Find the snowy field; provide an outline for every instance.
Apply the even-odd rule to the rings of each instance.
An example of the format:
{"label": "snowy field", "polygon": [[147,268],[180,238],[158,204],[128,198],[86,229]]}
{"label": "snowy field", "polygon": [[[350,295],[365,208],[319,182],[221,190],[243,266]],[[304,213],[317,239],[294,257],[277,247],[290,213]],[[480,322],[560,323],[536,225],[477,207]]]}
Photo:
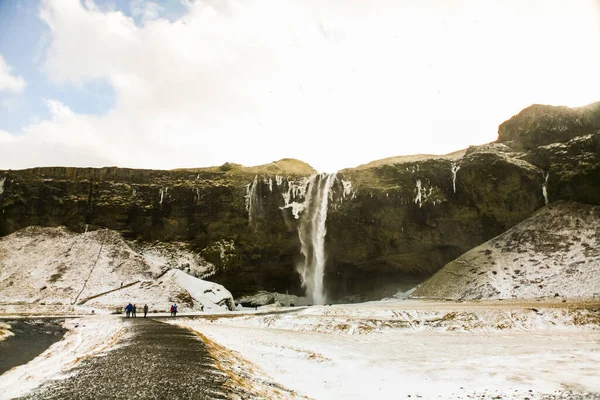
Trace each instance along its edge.
{"label": "snowy field", "polygon": [[[280,398],[300,398],[323,399],[380,399],[403,398],[442,399],[490,398],[505,399],[600,399],[600,303],[546,301],[432,302],[412,300],[394,300],[347,305],[283,308],[269,307],[218,314],[200,313],[174,318],[152,315],[164,321],[192,329],[207,339],[221,368],[231,376],[237,375],[246,386],[277,385],[286,389]],[[68,319],[65,323],[69,331],[64,338],[28,364],[14,368],[0,377],[0,392],[4,398],[14,398],[25,394],[48,380],[69,378],[72,369],[85,359],[101,355],[119,346],[120,341],[128,332],[122,318],[109,315],[88,316]],[[264,398],[278,398],[271,393]]]}
{"label": "snowy field", "polygon": [[600,398],[600,328],[597,311],[589,312],[589,305],[581,308],[558,303],[465,303],[398,301],[308,308],[281,313],[260,312],[227,318],[190,318],[169,321],[193,329],[215,342],[229,349],[283,386],[309,398],[322,399],[358,399],[427,398],[437,399],[482,398],[522,399],[579,398]]}

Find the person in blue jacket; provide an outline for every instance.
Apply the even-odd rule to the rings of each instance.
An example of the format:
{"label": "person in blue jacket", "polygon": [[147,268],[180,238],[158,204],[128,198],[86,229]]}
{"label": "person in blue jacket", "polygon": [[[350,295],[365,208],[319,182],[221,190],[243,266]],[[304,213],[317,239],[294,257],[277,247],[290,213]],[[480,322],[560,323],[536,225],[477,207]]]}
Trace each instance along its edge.
{"label": "person in blue jacket", "polygon": [[132,311],[133,307],[131,303],[129,303],[125,308],[126,313],[126,317],[129,318]]}

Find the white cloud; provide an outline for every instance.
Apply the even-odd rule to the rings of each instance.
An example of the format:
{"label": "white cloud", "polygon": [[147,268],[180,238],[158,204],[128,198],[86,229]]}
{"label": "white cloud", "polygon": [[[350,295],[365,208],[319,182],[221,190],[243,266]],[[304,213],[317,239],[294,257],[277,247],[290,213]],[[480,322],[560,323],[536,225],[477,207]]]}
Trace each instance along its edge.
{"label": "white cloud", "polygon": [[25,88],[26,84],[25,80],[20,76],[16,76],[11,74],[11,69],[5,61],[2,55],[0,53],[0,91],[6,91],[10,92],[19,93]]}
{"label": "white cloud", "polygon": [[145,22],[157,19],[161,15],[164,10],[160,5],[151,1],[145,0],[131,0],[129,7],[130,7],[131,13],[135,18],[139,17],[144,22]]}
{"label": "white cloud", "polygon": [[[44,0],[40,13],[52,34],[46,62],[48,77],[59,82],[81,83],[93,79],[106,79],[113,87],[117,97],[115,106],[103,116],[80,115],[57,103],[48,102],[53,118],[27,127],[22,137],[50,138],[55,147],[80,151],[61,164],[96,165],[101,162],[121,166],[156,168],[216,165],[229,161],[252,165],[287,157],[299,158],[322,170],[333,170],[389,156],[416,153],[444,153],[495,140],[498,124],[532,103],[579,105],[598,100],[600,82],[595,78],[600,66],[600,52],[589,51],[600,43],[600,32],[595,16],[600,7],[592,0],[569,2],[544,0],[497,2],[427,0],[419,3],[404,1],[341,2],[261,0],[196,1],[188,4],[188,13],[173,23],[150,13],[142,26],[117,11],[101,11],[88,0],[84,6],[77,0]],[[41,165],[42,160],[24,154],[22,165]],[[141,16],[151,2],[136,2]],[[3,160],[0,149],[0,168],[12,165]],[[50,159],[60,163],[58,155]]]}

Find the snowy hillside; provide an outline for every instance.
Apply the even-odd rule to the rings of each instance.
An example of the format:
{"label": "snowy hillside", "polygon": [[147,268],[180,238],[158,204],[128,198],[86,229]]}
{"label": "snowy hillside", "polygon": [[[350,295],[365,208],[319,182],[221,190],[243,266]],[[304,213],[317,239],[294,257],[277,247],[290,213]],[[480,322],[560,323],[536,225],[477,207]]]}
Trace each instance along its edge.
{"label": "snowy hillside", "polygon": [[151,310],[166,311],[172,302],[180,303],[182,311],[199,309],[203,306],[208,309],[231,309],[234,305],[231,295],[223,286],[201,280],[170,267],[179,266],[195,274],[201,274],[200,266],[194,262],[194,256],[181,251],[181,263],[175,260],[177,254],[172,252],[165,256],[159,249],[152,252],[147,249],[141,253],[134,251],[117,232],[106,229],[83,233],[73,233],[64,228],[51,228],[29,227],[0,239],[0,304],[74,305],[95,307],[112,311],[129,302],[149,305]]}
{"label": "snowy hillside", "polygon": [[466,253],[448,264],[430,279],[424,283],[413,293],[413,297],[461,299],[533,298],[558,296],[572,298],[589,298],[600,292],[600,207],[568,202],[556,202],[542,209],[531,217],[506,232]]}

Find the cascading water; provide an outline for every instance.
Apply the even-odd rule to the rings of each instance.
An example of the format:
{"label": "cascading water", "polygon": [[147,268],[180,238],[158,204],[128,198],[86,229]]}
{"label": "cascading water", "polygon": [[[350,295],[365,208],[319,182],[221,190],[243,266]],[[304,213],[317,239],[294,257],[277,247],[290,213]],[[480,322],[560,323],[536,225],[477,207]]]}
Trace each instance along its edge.
{"label": "cascading water", "polygon": [[305,200],[298,230],[301,247],[301,252],[304,257],[304,263],[297,267],[302,280],[302,284],[306,287],[307,295],[312,298],[313,304],[325,304],[326,298],[324,287],[324,275],[326,260],[325,244],[327,211],[330,189],[336,179],[336,174],[320,174],[311,176],[307,186]]}

